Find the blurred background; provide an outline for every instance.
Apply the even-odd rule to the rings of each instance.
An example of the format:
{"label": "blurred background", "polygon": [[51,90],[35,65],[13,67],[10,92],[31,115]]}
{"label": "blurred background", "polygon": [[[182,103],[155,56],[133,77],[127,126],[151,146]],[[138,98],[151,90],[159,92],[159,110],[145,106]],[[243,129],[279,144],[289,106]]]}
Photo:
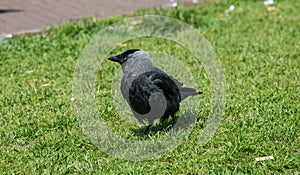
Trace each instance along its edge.
{"label": "blurred background", "polygon": [[[59,0],[0,0],[0,35],[5,35],[13,33],[16,34],[31,32],[39,32],[44,27],[72,20],[78,20],[86,16],[94,16],[100,19],[106,17],[114,15],[118,15],[131,12],[138,9],[156,7],[168,7],[177,6],[177,2],[170,0],[153,0],[149,1],[135,0],[128,0],[124,1],[120,0],[73,0],[71,1]],[[191,0],[176,0],[179,2],[191,2]]]}

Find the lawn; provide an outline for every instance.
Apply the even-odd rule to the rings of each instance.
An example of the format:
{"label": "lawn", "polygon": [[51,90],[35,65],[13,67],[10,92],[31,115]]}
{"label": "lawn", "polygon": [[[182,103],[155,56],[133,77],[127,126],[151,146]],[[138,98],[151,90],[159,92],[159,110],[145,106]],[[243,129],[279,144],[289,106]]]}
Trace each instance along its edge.
{"label": "lawn", "polygon": [[[99,21],[92,18],[83,19],[82,22],[73,22],[49,28],[43,34],[20,36],[0,42],[0,88],[0,174],[198,174],[300,174],[300,55],[300,13],[300,1],[286,1],[275,1],[275,12],[268,12],[262,1],[203,3],[199,5],[181,5],[177,8],[165,9],[157,8],[137,11],[132,14],[115,17]],[[226,79],[226,105],[223,118],[213,138],[205,146],[199,145],[199,137],[210,111],[210,82],[206,75],[205,71],[185,49],[167,40],[150,37],[146,37],[128,41],[113,50],[112,55],[131,48],[140,48],[147,51],[162,51],[176,57],[190,69],[194,79],[196,88],[204,92],[201,98],[200,111],[197,122],[187,140],[174,149],[157,159],[142,161],[132,161],[116,158],[98,149],[81,130],[72,99],[73,76],[77,62],[84,48],[97,33],[109,25],[129,16],[146,14],[163,15],[179,19],[193,26],[206,37],[214,49],[224,70]],[[117,115],[112,103],[112,83],[114,76],[120,69],[120,65],[105,61],[98,72],[95,85],[97,109],[114,131],[133,140],[140,140],[131,132],[136,126],[126,123]],[[232,3],[236,9],[227,16],[223,13]],[[273,156],[275,160],[255,161],[256,157]]]}

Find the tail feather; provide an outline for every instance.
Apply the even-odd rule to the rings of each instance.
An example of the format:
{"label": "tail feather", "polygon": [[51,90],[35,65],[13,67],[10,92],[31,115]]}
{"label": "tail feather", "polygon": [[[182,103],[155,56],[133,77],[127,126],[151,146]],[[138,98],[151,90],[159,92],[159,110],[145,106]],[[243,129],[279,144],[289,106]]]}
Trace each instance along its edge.
{"label": "tail feather", "polygon": [[190,96],[194,96],[197,95],[202,94],[202,92],[198,92],[194,89],[193,88],[181,87],[180,89],[181,101]]}

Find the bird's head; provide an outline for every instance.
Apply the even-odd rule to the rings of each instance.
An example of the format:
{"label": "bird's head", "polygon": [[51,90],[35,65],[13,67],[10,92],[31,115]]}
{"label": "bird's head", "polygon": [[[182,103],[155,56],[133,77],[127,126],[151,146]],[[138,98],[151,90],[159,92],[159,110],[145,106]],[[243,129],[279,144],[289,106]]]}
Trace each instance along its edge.
{"label": "bird's head", "polygon": [[152,70],[154,67],[151,60],[150,55],[146,52],[142,50],[138,49],[130,49],[118,55],[110,57],[109,60],[120,63],[122,67],[124,73],[139,73],[147,71]]}
{"label": "bird's head", "polygon": [[128,50],[118,55],[110,57],[109,60],[120,63],[121,64],[132,58],[133,58],[137,55],[141,53],[139,52],[143,52],[139,49],[132,49]]}

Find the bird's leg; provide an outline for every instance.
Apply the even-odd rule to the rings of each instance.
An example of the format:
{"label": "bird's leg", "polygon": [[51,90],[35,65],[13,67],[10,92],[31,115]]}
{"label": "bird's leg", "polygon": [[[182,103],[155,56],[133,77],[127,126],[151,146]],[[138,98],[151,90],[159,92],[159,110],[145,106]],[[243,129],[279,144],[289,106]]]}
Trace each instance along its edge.
{"label": "bird's leg", "polygon": [[151,124],[147,126],[145,130],[141,136],[142,137],[144,137],[149,133],[150,127],[153,125]]}
{"label": "bird's leg", "polygon": [[174,127],[176,123],[175,113],[174,115],[173,113],[172,118],[172,127]]}

